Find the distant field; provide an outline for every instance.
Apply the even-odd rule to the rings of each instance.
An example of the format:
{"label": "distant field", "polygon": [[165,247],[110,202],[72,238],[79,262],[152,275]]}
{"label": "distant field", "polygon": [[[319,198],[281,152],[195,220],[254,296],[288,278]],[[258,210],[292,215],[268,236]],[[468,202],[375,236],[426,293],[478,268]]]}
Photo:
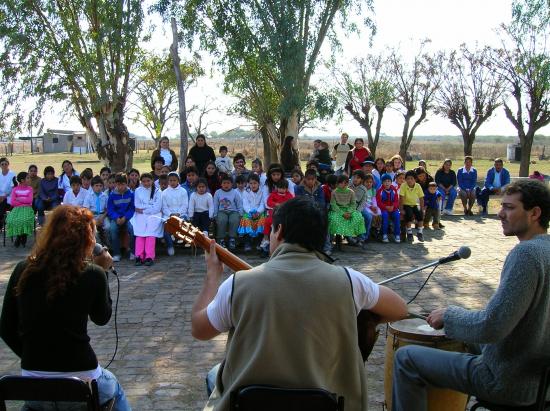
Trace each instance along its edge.
{"label": "distant field", "polygon": [[[10,168],[15,171],[26,171],[30,164],[36,164],[39,169],[39,175],[41,175],[44,167],[50,165],[56,169],[56,173],[60,173],[62,161],[66,159],[71,160],[78,172],[89,166],[97,174],[103,165],[94,154],[57,153],[53,154],[27,154],[15,154],[9,157]],[[453,159],[453,168],[457,170],[462,164],[462,154],[458,153],[456,148],[444,143],[432,143],[428,145],[422,143],[412,147],[411,153],[427,153],[428,147],[430,155],[420,155],[428,162],[428,170],[433,174],[440,165],[442,160],[447,157]],[[481,143],[479,148],[474,148],[474,166],[482,176],[493,164],[493,159],[498,156],[505,158],[506,144],[485,146]],[[256,153],[261,157],[264,152],[255,149],[254,142],[241,141],[232,145],[228,145],[231,154],[240,151],[246,155],[249,165]],[[142,172],[150,171],[150,159],[152,150],[141,150],[134,154],[134,167]],[[537,170],[546,175],[550,175],[550,160],[540,161],[537,158],[538,151],[534,150],[532,161],[536,164],[531,164],[530,171]],[[387,158],[396,151],[398,147],[390,147],[382,144],[377,154]],[[308,141],[301,145],[301,154],[303,166],[305,166],[305,161],[311,150],[311,142]],[[517,176],[519,171],[519,163],[505,161],[505,167],[509,169],[512,175]],[[483,156],[483,151],[494,150],[493,156]],[[216,151],[218,146],[226,142],[217,142],[213,144]],[[411,161],[406,165],[416,166],[417,161]],[[177,153],[177,147],[173,147]]]}

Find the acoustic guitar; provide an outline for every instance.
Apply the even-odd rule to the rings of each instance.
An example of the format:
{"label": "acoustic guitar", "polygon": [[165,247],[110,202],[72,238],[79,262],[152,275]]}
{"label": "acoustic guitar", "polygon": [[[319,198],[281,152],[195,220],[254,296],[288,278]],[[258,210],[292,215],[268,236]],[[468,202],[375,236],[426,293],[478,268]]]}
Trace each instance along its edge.
{"label": "acoustic guitar", "polygon": [[[362,310],[357,317],[358,339],[358,344],[362,355],[363,361],[367,361],[368,357],[372,351],[379,334],[377,327],[380,321],[380,316],[367,310]],[[180,239],[190,244],[201,248],[207,251],[210,250],[211,239],[206,236],[201,230],[191,224],[175,216],[171,216],[166,222],[165,229],[176,238]],[[215,247],[216,253],[220,261],[235,272],[242,270],[247,270],[253,268],[250,264],[240,258],[216,243]]]}

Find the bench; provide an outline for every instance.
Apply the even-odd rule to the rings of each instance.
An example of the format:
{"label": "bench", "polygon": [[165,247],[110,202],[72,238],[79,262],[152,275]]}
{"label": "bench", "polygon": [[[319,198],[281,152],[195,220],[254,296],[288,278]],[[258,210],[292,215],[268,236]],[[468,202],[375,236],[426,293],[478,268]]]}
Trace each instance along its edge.
{"label": "bench", "polygon": [[[527,180],[529,179],[529,177],[525,177],[511,176],[510,179],[510,183],[512,183],[516,181]],[[491,194],[489,198],[488,209],[489,211],[490,209],[489,205],[491,201],[491,200],[495,199],[495,200],[503,196],[501,195],[503,194]],[[485,178],[481,178],[483,179],[478,179],[478,185],[480,188],[484,188]],[[550,175],[546,175],[544,178],[544,182],[548,185],[550,185]]]}

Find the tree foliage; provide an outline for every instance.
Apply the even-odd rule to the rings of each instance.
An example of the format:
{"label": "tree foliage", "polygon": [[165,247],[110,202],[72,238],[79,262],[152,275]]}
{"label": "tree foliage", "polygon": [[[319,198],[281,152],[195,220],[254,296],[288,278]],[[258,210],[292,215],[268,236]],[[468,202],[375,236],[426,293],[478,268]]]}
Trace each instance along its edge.
{"label": "tree foliage", "polygon": [[116,170],[128,169],[132,163],[132,151],[129,145],[129,136],[124,121],[124,110],[127,98],[131,72],[135,63],[142,26],[143,14],[140,0],[118,0],[110,1],[88,0],[5,0],[0,5],[0,59],[2,66],[2,82],[5,92],[36,99],[40,108],[46,101],[66,102],[77,117],[95,146],[99,157]]}
{"label": "tree foliage", "polygon": [[[152,53],[146,53],[142,58],[137,68],[137,75],[135,79],[135,84],[132,88],[136,98],[134,105],[137,109],[133,120],[143,125],[148,131],[155,142],[159,141],[167,124],[178,117],[177,94],[177,84],[172,59],[169,54],[163,55]],[[193,60],[181,63],[180,66],[186,89],[196,82],[197,78],[204,74],[197,55]]]}
{"label": "tree foliage", "polygon": [[395,89],[392,83],[392,75],[388,59],[381,55],[369,55],[365,58],[354,59],[352,70],[340,68],[333,69],[333,78],[336,84],[336,94],[346,110],[359,124],[367,133],[369,151],[375,156],[380,135],[383,116],[385,111],[395,100]]}
{"label": "tree foliage", "polygon": [[490,118],[494,112],[502,103],[501,99],[504,89],[502,77],[491,66],[490,49],[471,51],[463,44],[459,51],[454,51],[447,57],[442,70],[444,78],[436,96],[435,112],[444,116],[460,130],[463,139],[465,155],[472,155],[472,148],[477,132],[482,124]]}

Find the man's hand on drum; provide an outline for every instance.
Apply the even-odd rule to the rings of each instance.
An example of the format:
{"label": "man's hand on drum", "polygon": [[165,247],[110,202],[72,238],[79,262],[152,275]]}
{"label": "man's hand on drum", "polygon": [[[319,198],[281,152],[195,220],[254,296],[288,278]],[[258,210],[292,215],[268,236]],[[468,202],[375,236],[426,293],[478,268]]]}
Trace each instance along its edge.
{"label": "man's hand on drum", "polygon": [[432,311],[429,315],[427,319],[428,324],[433,328],[435,329],[439,329],[443,328],[444,324],[444,316],[446,309],[447,308],[440,308]]}

